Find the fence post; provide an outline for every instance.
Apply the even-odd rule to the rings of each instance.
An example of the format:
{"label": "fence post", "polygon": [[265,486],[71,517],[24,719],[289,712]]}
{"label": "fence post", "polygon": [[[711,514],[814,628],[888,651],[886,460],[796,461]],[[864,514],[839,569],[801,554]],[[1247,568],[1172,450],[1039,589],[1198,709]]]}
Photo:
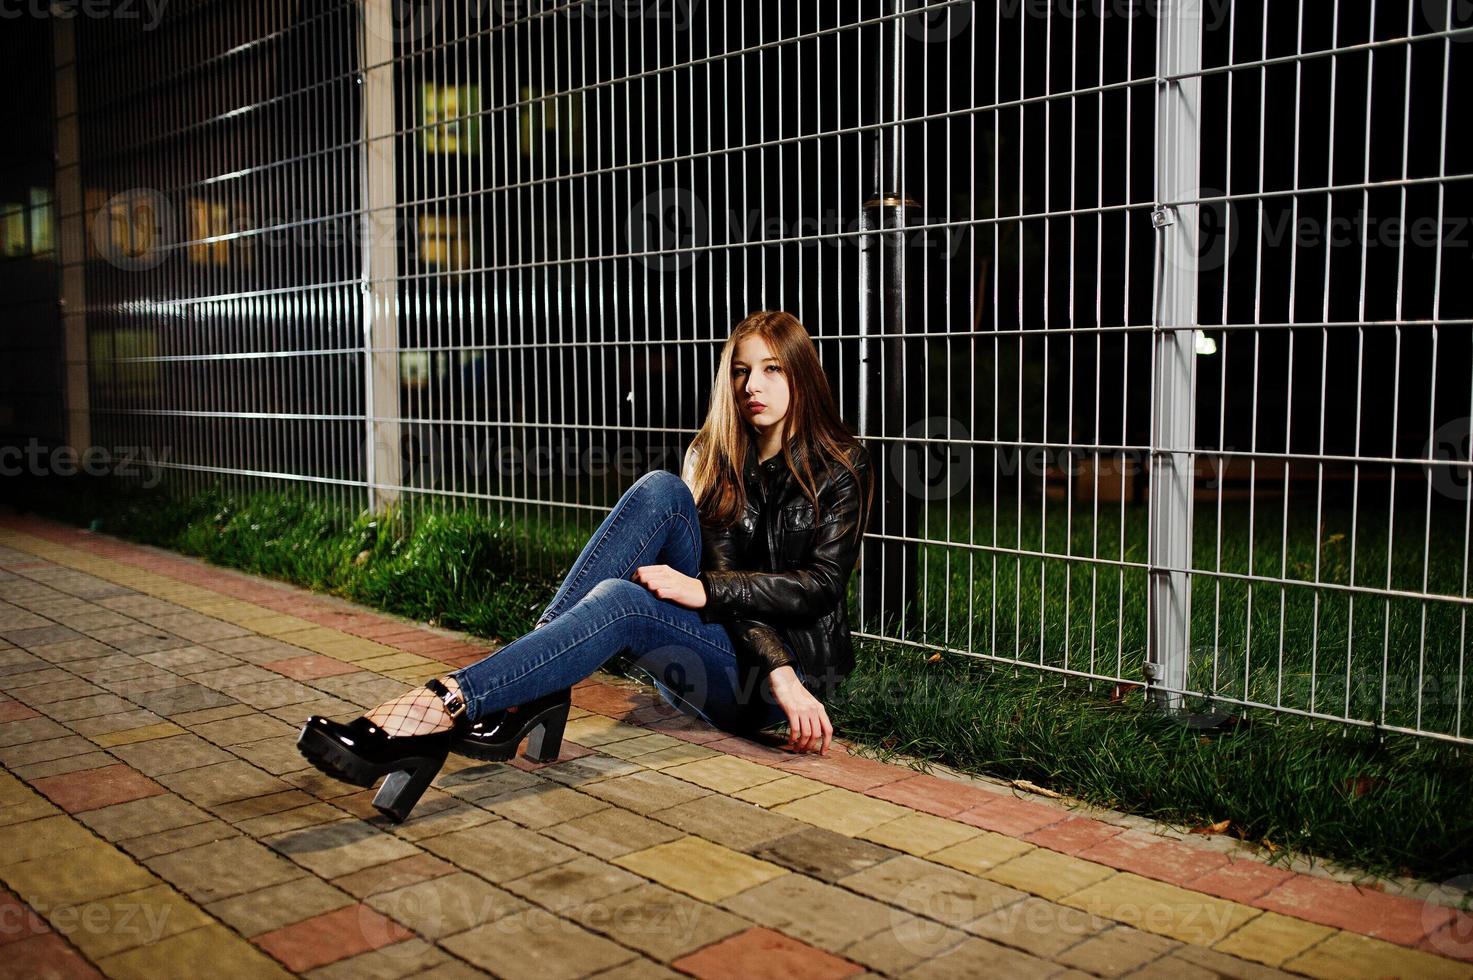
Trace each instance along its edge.
{"label": "fence post", "polygon": [[360,158],[362,193],[361,249],[363,320],[365,347],[364,380],[367,504],[371,511],[381,513],[387,505],[397,502],[402,483],[399,362],[396,163],[393,0],[363,0],[362,8],[362,152]]}
{"label": "fence post", "polygon": [[56,156],[54,212],[59,230],[55,244],[60,261],[60,299],[63,346],[64,422],[60,436],[79,453],[92,444],[85,278],[88,233],[80,174],[80,151],[74,19],[62,17],[52,17],[55,81],[55,152]]}
{"label": "fence post", "polygon": [[1199,208],[1199,142],[1200,0],[1162,0],[1157,30],[1156,208],[1152,216],[1158,242],[1157,283],[1154,331],[1150,485],[1148,639],[1145,675],[1155,703],[1173,711],[1183,706],[1180,691],[1186,689],[1191,638],[1191,581],[1194,472],[1195,338],[1197,323]]}
{"label": "fence post", "polygon": [[859,435],[876,441],[871,446],[876,492],[869,530],[884,535],[904,536],[904,541],[867,541],[862,545],[860,614],[865,628],[881,634],[912,620],[918,597],[918,505],[906,499],[907,488],[898,475],[909,446],[899,440],[908,424],[920,419],[920,411],[914,411],[925,367],[911,351],[916,343],[905,338],[908,294],[915,267],[907,255],[908,215],[921,207],[903,192],[900,121],[903,117],[903,0],[890,0],[886,8],[894,16],[880,25],[882,58],[874,90],[876,120],[890,124],[876,127],[871,140],[870,193],[861,214],[860,273],[862,287],[859,323]]}

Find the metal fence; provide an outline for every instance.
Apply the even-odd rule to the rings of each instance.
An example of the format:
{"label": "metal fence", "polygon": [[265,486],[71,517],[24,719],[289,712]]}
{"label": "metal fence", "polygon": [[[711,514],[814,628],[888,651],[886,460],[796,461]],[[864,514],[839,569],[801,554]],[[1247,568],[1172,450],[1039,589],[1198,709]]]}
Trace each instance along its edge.
{"label": "metal fence", "polygon": [[361,505],[461,506],[551,526],[576,543],[641,471],[676,466],[703,413],[721,342],[748,310],[788,308],[809,326],[848,418],[871,447],[886,482],[852,596],[860,637],[1074,677],[1148,684],[1162,702],[1246,706],[1468,742],[1469,416],[1473,417],[1468,152],[1449,130],[1473,35],[1464,6],[1446,1],[1251,5],[1232,0],[728,3],[715,0],[595,0],[465,4],[173,2],[156,25],[112,19],[56,25],[62,273],[68,323],[88,339],[91,444],[147,446],[177,488],[288,486]]}

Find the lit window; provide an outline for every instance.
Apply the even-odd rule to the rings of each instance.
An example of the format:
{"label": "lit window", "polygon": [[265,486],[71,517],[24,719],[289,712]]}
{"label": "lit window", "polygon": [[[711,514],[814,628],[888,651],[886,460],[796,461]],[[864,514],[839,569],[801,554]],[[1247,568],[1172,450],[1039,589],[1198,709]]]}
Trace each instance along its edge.
{"label": "lit window", "polygon": [[428,352],[420,351],[408,351],[400,353],[400,380],[402,386],[411,387],[419,387],[425,385],[429,379],[431,360]]}
{"label": "lit window", "polygon": [[155,360],[119,360],[133,358],[155,358],[158,352],[156,336],[148,330],[95,330],[89,337],[90,374],[96,382],[124,387],[153,388],[159,382],[159,363]]}
{"label": "lit window", "polygon": [[479,152],[480,132],[480,99],[478,86],[454,86],[426,83],[422,86],[421,101],[420,137],[425,152],[435,154],[473,155]]}
{"label": "lit window", "polygon": [[[225,266],[229,264],[229,241],[219,237],[229,233],[229,209],[226,204],[210,202],[192,197],[189,202],[190,225],[188,253],[191,264]],[[219,239],[214,241],[205,241],[212,238]]]}
{"label": "lit window", "polygon": [[54,225],[54,213],[50,188],[32,187],[30,193],[30,250],[32,255],[42,255],[52,252],[55,248]]}
{"label": "lit window", "polygon": [[6,258],[25,257],[29,249],[27,240],[26,221],[27,213],[25,208],[17,202],[0,203],[0,248]]}
{"label": "lit window", "polygon": [[46,255],[53,252],[55,247],[54,218],[50,189],[43,187],[31,187],[26,201],[0,202],[0,258],[22,258]]}
{"label": "lit window", "polygon": [[464,269],[470,262],[470,245],[462,234],[462,219],[454,216],[422,215],[418,218],[419,232],[419,252],[421,264],[426,267],[453,270]]}

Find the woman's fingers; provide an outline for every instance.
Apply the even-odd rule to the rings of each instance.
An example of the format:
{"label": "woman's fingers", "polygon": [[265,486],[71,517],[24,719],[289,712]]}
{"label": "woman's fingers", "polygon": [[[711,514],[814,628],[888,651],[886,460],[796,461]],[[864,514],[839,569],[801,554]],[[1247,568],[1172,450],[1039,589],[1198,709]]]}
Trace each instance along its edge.
{"label": "woman's fingers", "polygon": [[817,723],[811,712],[806,712],[803,721],[803,730],[799,745],[800,751],[805,752],[811,751]]}
{"label": "woman's fingers", "polygon": [[789,734],[784,748],[797,752],[826,752],[832,740],[833,727],[821,702],[816,702],[812,705],[789,711]]}
{"label": "woman's fingers", "polygon": [[807,721],[806,714],[800,713],[791,726],[791,742],[793,750],[801,752]]}
{"label": "woman's fingers", "polygon": [[807,736],[809,721],[806,710],[799,713],[790,723],[790,746],[793,751],[800,752],[804,751],[803,745]]}
{"label": "woman's fingers", "polygon": [[667,565],[649,565],[638,567],[631,576],[632,580],[643,586],[658,598],[690,608],[696,608],[705,602],[704,587],[697,578],[689,576]]}
{"label": "woman's fingers", "polygon": [[833,730],[832,725],[827,716],[825,709],[820,705],[815,710],[814,728],[810,747],[811,751],[822,753],[826,751],[830,742]]}

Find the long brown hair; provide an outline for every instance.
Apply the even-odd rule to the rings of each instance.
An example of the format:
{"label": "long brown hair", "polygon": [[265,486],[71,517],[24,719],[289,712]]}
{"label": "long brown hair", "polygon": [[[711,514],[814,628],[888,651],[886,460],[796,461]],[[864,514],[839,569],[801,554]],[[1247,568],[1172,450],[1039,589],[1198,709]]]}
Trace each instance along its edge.
{"label": "long brown hair", "polygon": [[[722,529],[737,523],[746,508],[746,492],[741,470],[755,432],[740,414],[732,373],[732,361],[737,347],[751,335],[763,338],[787,376],[790,397],[789,408],[783,421],[785,437],[782,450],[787,466],[814,507],[816,520],[820,519],[814,463],[819,460],[827,469],[834,460],[860,482],[859,474],[848,458],[850,449],[863,446],[841,416],[811,336],[797,318],[784,311],[758,311],[747,316],[734,329],[722,349],[706,419],[690,446],[695,455],[693,489],[702,524]],[[861,488],[861,510],[856,537],[865,534],[874,490],[873,466]]]}

